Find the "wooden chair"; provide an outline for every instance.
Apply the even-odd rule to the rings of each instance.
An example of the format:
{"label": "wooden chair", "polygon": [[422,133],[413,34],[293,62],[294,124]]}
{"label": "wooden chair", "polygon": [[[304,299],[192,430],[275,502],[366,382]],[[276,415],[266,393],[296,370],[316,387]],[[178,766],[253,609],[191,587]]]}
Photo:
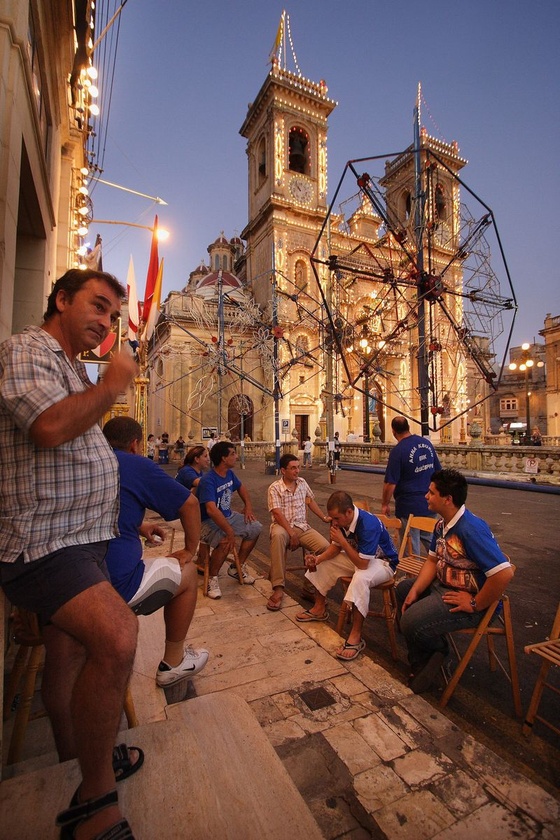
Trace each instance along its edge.
{"label": "wooden chair", "polygon": [[399,553],[399,563],[397,569],[398,572],[404,573],[406,577],[417,577],[423,565],[425,558],[412,552],[412,542],[410,534],[410,530],[415,528],[432,533],[438,520],[434,518],[425,516],[415,516],[410,513],[406,526],[401,543]]}
{"label": "wooden chair", "polygon": [[[510,683],[514,708],[517,716],[522,717],[522,710],[517,666],[514,645],[513,631],[509,598],[504,594],[487,608],[483,618],[477,627],[457,630],[447,635],[448,640],[458,659],[458,664],[453,674],[449,680],[439,703],[441,709],[446,706],[480,642],[484,636],[487,641],[490,671],[495,671],[498,665]],[[499,636],[505,638],[508,659],[509,673],[495,651],[494,639]],[[454,636],[470,636],[471,640],[465,652],[461,655],[454,640]],[[502,612],[496,612],[501,604]]]}
{"label": "wooden chair", "polygon": [[[13,641],[19,645],[5,692],[3,711],[3,721],[9,720],[14,701],[19,692],[19,697],[7,757],[7,765],[16,764],[20,759],[28,722],[47,714],[44,710],[31,714],[31,707],[35,693],[37,676],[43,665],[44,657],[44,645],[41,631],[36,614],[20,608],[13,608],[11,618],[11,633]],[[130,691],[127,687],[123,708],[130,729],[139,725]]]}
{"label": "wooden chair", "polygon": [[525,646],[523,651],[527,654],[534,653],[541,657],[542,663],[535,685],[523,727],[523,734],[530,735],[535,720],[539,721],[556,733],[560,735],[560,728],[537,713],[545,687],[560,695],[558,687],[545,680],[552,665],[560,666],[560,603],[559,603],[549,638],[545,641]]}
{"label": "wooden chair", "polygon": [[[397,661],[398,657],[396,640],[395,625],[397,607],[394,578],[381,584],[371,589],[382,594],[382,608],[379,610],[369,609],[366,617],[380,618],[385,620],[390,644],[392,658]],[[347,603],[342,600],[337,623],[336,632],[341,636],[345,620],[350,617],[351,611]],[[382,521],[385,527],[398,533],[401,526],[400,519],[379,514],[374,514]],[[345,576],[338,578],[343,587],[345,595],[352,577]],[[362,507],[363,501],[359,499],[353,503],[358,507],[369,511],[369,507]]]}
{"label": "wooden chair", "polygon": [[[209,578],[210,550],[206,543],[199,543],[199,561],[204,564],[203,589],[203,596],[207,597]],[[237,551],[238,550],[234,547],[230,552],[227,559],[232,558],[235,564],[240,584],[243,585],[243,574]],[[205,546],[208,550],[200,551],[200,548]]]}

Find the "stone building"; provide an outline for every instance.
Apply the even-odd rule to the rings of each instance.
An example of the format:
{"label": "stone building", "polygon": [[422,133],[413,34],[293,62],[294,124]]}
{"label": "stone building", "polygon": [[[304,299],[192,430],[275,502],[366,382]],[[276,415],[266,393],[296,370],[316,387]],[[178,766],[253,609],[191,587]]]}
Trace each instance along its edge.
{"label": "stone building", "polygon": [[546,434],[558,438],[560,434],[560,316],[553,316],[549,313],[545,316],[544,329],[539,333],[545,340],[546,386]]}
{"label": "stone building", "polygon": [[542,435],[549,434],[547,423],[547,371],[545,345],[538,343],[510,347],[509,356],[510,366],[504,370],[498,390],[490,397],[489,404],[491,422],[490,430],[493,435],[503,430],[509,431],[517,442],[524,439],[529,424],[529,435],[533,427],[538,427]]}
{"label": "stone building", "polygon": [[0,341],[30,323],[41,324],[47,296],[54,281],[70,267],[82,264],[80,227],[90,211],[86,187],[89,162],[87,148],[91,125],[93,56],[89,42],[95,22],[93,5],[85,0],[34,0],[3,0],[0,9],[0,55],[3,59],[0,86],[0,323]]}
{"label": "stone building", "polygon": [[[348,435],[369,440],[375,433],[390,441],[390,418],[398,413],[420,418],[419,346],[426,347],[430,381],[438,384],[429,395],[431,418],[446,420],[476,404],[477,419],[487,427],[484,403],[492,364],[481,337],[465,335],[461,294],[449,295],[447,318],[438,307],[437,277],[431,275],[433,294],[426,292],[430,336],[418,338],[415,268],[401,242],[414,239],[415,163],[412,145],[387,163],[376,187],[384,199],[385,220],[362,194],[345,214],[335,214],[328,222],[328,249],[345,268],[328,268],[326,247],[319,243],[327,217],[328,118],[336,106],[324,81],[314,82],[288,70],[275,60],[239,131],[247,140],[248,180],[248,220],[239,240],[221,238],[210,246],[210,265],[196,268],[183,291],[171,293],[165,303],[150,357],[152,367],[150,431],[189,432],[198,440],[209,427],[240,436],[239,407],[243,408],[244,425],[253,439],[274,441],[279,428],[300,438],[339,431],[343,441]],[[456,144],[444,143],[420,132],[423,186],[427,196],[429,251],[433,275],[446,267],[446,285],[459,293],[463,280],[461,264],[449,266],[460,239],[458,173],[464,165]],[[234,282],[246,316],[240,333],[239,306],[222,296],[226,284]],[[460,440],[465,422],[457,420],[441,429],[442,440]],[[483,373],[466,350],[467,340],[476,347]]]}

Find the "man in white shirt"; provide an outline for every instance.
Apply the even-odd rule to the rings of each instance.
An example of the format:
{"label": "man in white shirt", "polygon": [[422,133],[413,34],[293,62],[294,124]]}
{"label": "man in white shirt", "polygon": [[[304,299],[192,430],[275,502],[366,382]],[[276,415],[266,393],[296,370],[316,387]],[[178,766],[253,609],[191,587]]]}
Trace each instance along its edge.
{"label": "man in white shirt", "polygon": [[272,518],[270,530],[271,548],[271,564],[269,577],[273,591],[266,608],[274,612],[281,608],[285,585],[285,571],[286,553],[288,549],[293,551],[302,546],[310,552],[321,552],[328,547],[329,541],[319,533],[310,527],[307,521],[307,507],[321,520],[326,523],[330,521],[328,516],[323,513],[315,501],[313,492],[306,481],[299,476],[300,463],[296,455],[286,454],[280,458],[281,478],[270,485],[268,492],[268,505]]}

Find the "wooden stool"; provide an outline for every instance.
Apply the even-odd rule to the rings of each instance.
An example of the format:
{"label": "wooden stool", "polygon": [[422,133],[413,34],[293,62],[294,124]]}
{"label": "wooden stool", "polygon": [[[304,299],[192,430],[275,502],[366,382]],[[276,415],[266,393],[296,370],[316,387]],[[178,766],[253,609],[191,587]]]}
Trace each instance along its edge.
{"label": "wooden stool", "polygon": [[557,610],[552,629],[549,638],[545,641],[525,646],[523,651],[527,654],[533,653],[541,657],[542,663],[535,685],[523,727],[523,734],[530,735],[535,720],[539,721],[556,733],[560,735],[560,728],[553,722],[538,714],[538,711],[544,688],[549,689],[560,696],[560,691],[557,686],[547,681],[548,672],[552,666],[560,667],[560,603]]}
{"label": "wooden stool", "polygon": [[[203,592],[203,596],[207,596],[208,591],[209,577],[210,551],[209,546],[205,543],[199,543],[199,561],[204,562]],[[243,574],[237,551],[235,547],[228,554],[227,558],[231,557],[236,567],[240,585],[243,585]],[[205,547],[207,551],[200,552],[200,547]]]}
{"label": "wooden stool", "polygon": [[[3,720],[6,721],[10,716],[12,706],[21,684],[21,690],[10,741],[7,759],[8,765],[17,763],[20,759],[27,726],[29,721],[43,716],[47,713],[43,710],[32,715],[31,710],[38,673],[44,662],[44,643],[37,615],[24,609],[14,608],[11,615],[13,640],[19,647],[15,656],[13,668],[7,685],[3,708]],[[130,729],[139,725],[129,686],[127,688],[123,708]]]}

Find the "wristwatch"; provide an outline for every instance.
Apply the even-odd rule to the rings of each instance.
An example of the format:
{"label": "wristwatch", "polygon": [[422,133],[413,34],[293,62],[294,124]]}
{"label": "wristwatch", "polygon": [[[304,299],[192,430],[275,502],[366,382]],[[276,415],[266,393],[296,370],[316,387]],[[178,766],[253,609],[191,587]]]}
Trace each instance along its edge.
{"label": "wristwatch", "polygon": [[470,605],[473,609],[473,611],[477,611],[477,606],[475,598],[472,598],[470,601]]}

